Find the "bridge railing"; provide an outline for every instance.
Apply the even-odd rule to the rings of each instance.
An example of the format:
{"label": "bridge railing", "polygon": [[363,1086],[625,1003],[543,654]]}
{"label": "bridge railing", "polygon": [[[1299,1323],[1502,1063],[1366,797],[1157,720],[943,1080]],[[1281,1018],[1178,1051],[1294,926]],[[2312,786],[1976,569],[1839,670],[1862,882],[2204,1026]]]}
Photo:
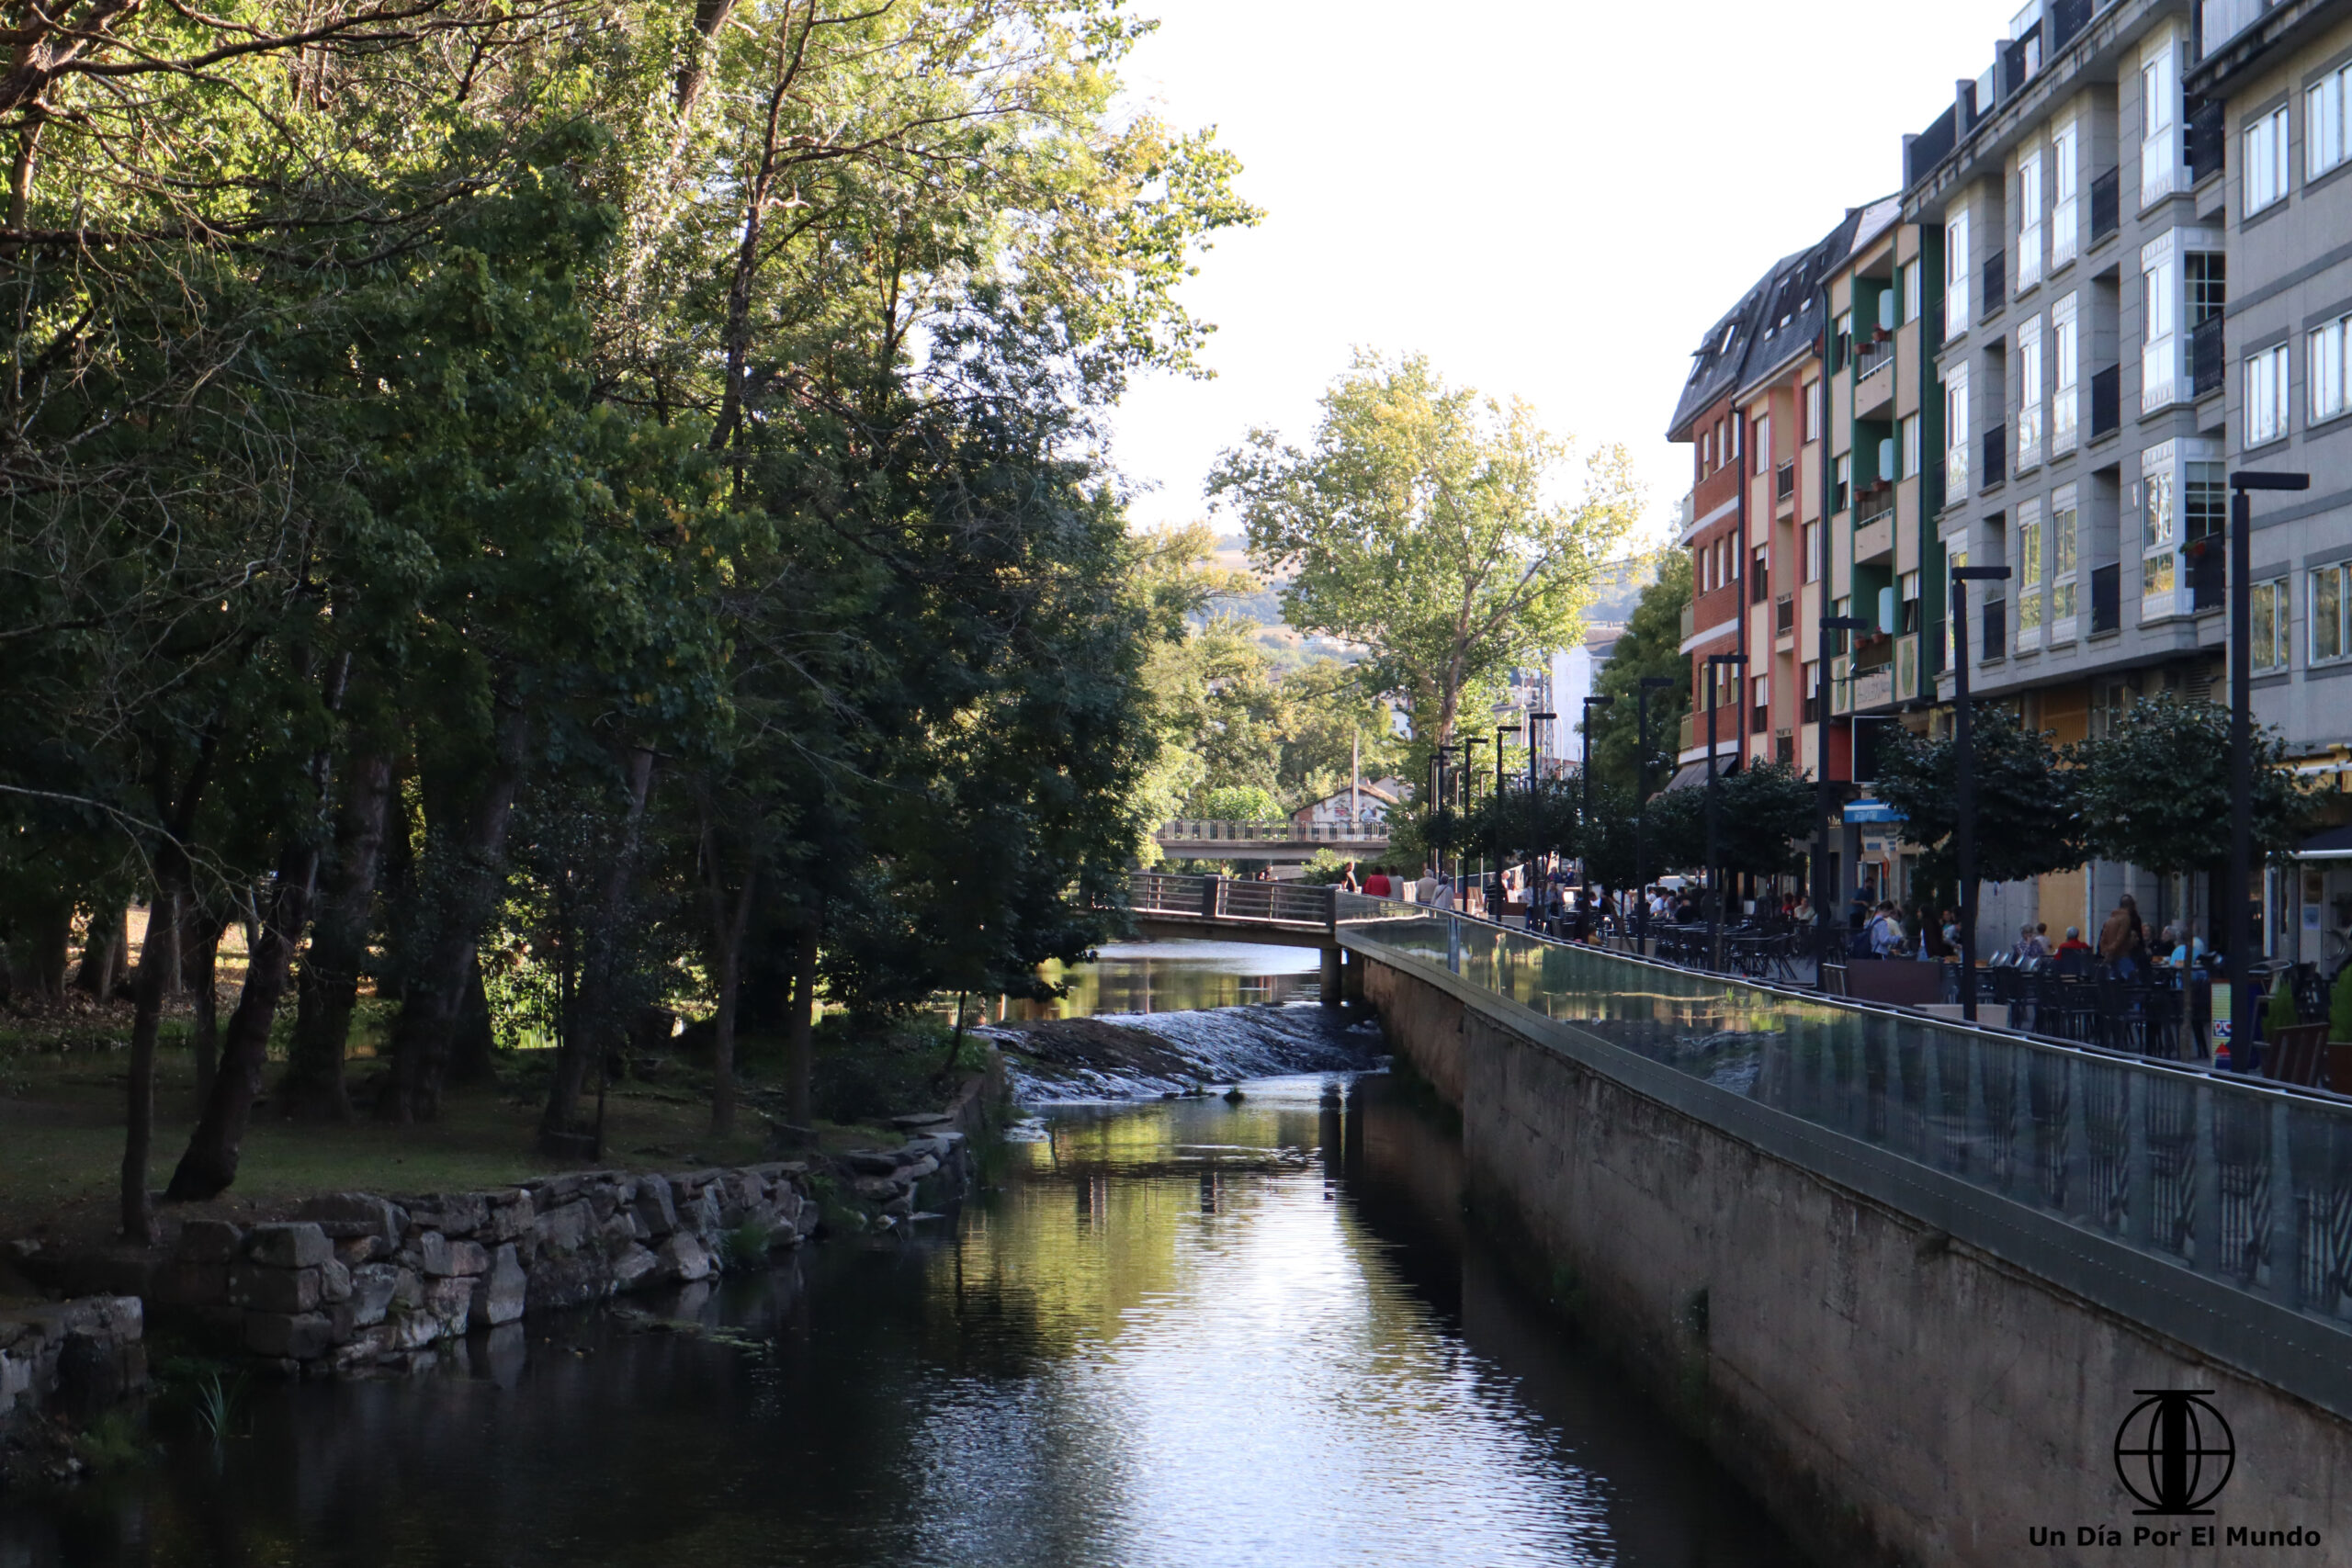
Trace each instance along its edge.
{"label": "bridge railing", "polygon": [[1262,822],[1208,819],[1178,819],[1163,824],[1154,835],[1159,842],[1216,842],[1261,843],[1331,842],[1385,846],[1389,841],[1385,825],[1339,823],[1311,823],[1304,826],[1289,821]]}
{"label": "bridge railing", "polygon": [[1333,890],[1328,886],[1136,872],[1128,877],[1129,908],[1134,911],[1202,919],[1329,928],[1332,921]]}
{"label": "bridge railing", "polygon": [[1666,965],[1411,907],[1340,893],[1335,917],[1353,941],[1422,960],[1603,1041],[1849,1138],[1864,1142],[2339,1330],[2352,1330],[2352,1099],[2205,1069],[2202,1064],[2138,1057]]}

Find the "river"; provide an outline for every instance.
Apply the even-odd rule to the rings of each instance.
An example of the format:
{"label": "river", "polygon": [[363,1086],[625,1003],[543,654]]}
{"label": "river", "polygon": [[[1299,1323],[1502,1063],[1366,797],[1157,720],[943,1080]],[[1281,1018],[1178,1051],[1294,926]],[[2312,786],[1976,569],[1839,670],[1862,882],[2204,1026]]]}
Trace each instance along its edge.
{"label": "river", "polygon": [[1798,1560],[1734,1482],[1516,1286],[1462,1220],[1458,1141],[1383,1074],[1255,1080],[1239,1098],[1050,1107],[1009,1146],[991,1192],[910,1242],[826,1241],[776,1269],[663,1306],[703,1330],[681,1334],[594,1311],[534,1321],[473,1342],[440,1373],[410,1381],[254,1388],[219,1443],[166,1403],[153,1416],[162,1457],[43,1505],[0,1505],[0,1568],[64,1564],[376,1565],[982,1565],[986,1568],[1543,1563],[1777,1568]]}

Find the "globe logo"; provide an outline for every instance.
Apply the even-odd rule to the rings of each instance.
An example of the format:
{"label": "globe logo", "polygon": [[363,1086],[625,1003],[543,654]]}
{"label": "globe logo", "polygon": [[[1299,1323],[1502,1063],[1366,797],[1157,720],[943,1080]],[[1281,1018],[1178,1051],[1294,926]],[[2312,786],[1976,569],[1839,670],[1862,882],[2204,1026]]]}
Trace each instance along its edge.
{"label": "globe logo", "polygon": [[2233,1437],[2224,1418],[2206,1397],[2212,1391],[2134,1390],[2144,1398],[2124,1418],[2117,1436],[2114,1452],[2118,1474],[2125,1489],[2143,1506],[2135,1515],[2182,1516],[2211,1514],[2208,1505],[2221,1493],[2233,1472],[2235,1454]]}

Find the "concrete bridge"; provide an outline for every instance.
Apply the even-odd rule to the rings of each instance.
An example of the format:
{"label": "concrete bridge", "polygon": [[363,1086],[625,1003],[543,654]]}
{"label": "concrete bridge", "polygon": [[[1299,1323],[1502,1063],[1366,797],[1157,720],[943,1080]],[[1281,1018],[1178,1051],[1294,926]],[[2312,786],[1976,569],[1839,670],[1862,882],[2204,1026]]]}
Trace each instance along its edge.
{"label": "concrete bridge", "polygon": [[1333,1004],[1360,994],[1360,963],[1343,959],[1335,890],[1329,886],[1135,872],[1128,878],[1128,905],[1136,917],[1139,934],[1149,940],[1211,940],[1254,944],[1314,947],[1322,954],[1321,1001]]}

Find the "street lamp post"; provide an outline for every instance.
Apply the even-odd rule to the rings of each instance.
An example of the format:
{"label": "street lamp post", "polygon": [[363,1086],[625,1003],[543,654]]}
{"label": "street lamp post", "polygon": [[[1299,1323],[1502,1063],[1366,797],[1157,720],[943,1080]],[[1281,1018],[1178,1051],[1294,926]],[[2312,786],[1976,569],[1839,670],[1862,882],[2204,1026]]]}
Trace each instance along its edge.
{"label": "street lamp post", "polygon": [[1709,672],[1706,824],[1707,879],[1709,897],[1709,955],[1714,968],[1722,968],[1721,941],[1722,906],[1718,842],[1717,766],[1717,710],[1723,667],[1743,668],[1750,661],[1746,654],[1711,654],[1705,659]]}
{"label": "street lamp post", "polygon": [[[1582,801],[1579,821],[1580,840],[1590,833],[1592,814],[1591,734],[1592,713],[1595,708],[1612,705],[1615,698],[1608,695],[1588,695],[1582,699]],[[1593,882],[1590,872],[1589,850],[1580,845],[1579,866],[1585,907],[1589,912],[1594,909]]]}
{"label": "street lamp post", "polygon": [[[1528,715],[1528,796],[1530,815],[1530,863],[1532,872],[1542,851],[1537,841],[1542,835],[1537,785],[1538,782],[1538,724],[1556,722],[1557,713],[1531,711]],[[1531,886],[1530,896],[1530,914],[1532,922],[1538,907]]]}
{"label": "street lamp post", "polygon": [[2252,1071],[2256,1064],[2251,1045],[2254,1020],[2251,984],[2253,938],[2246,893],[2252,872],[2252,746],[2250,707],[2250,549],[2252,491],[2300,491],[2311,488],[2311,477],[2304,473],[2240,470],[2231,475],[2232,502],[2229,572],[2229,667],[2231,692],[2231,829],[2229,900],[2228,975],[2231,989],[2232,1065],[2239,1072]]}
{"label": "street lamp post", "polygon": [[[1487,743],[1484,737],[1473,735],[1464,738],[1460,743],[1463,752],[1463,761],[1459,771],[1463,800],[1460,823],[1460,837],[1466,839],[1472,812],[1475,807],[1475,791],[1476,773],[1472,750],[1477,745]],[[1464,868],[1464,857],[1458,849],[1455,860],[1455,901],[1457,909],[1466,909],[1464,884],[1466,874]]]}
{"label": "street lamp post", "polygon": [[1496,733],[1497,785],[1495,798],[1497,819],[1493,837],[1495,854],[1493,890],[1489,907],[1489,917],[1498,923],[1502,917],[1504,865],[1504,848],[1501,824],[1504,796],[1506,792],[1504,739],[1506,735],[1521,733],[1526,727],[1522,724],[1497,725]]}
{"label": "street lamp post", "polygon": [[[1828,738],[1830,731],[1830,683],[1831,643],[1837,633],[1869,630],[1875,623],[1860,616],[1832,615],[1821,617],[1817,666],[1817,780],[1819,838],[1814,881],[1815,890],[1817,987],[1826,987],[1834,904],[1838,901],[1835,881],[1828,875],[1830,818],[1836,787],[1828,770]],[[1849,755],[1849,775],[1854,770]]]}
{"label": "street lamp post", "polygon": [[1966,584],[1973,581],[2007,581],[2012,574],[2007,566],[1957,567],[1951,571],[1951,609],[1953,623],[1955,728],[1955,851],[1960,881],[1961,997],[1963,1019],[1972,1023],[1978,1020],[1975,973],[1977,894],[1974,810],[1972,701],[1970,697]]}
{"label": "street lamp post", "polygon": [[1649,733],[1647,728],[1647,697],[1653,689],[1669,689],[1679,682],[1668,677],[1643,677],[1637,683],[1637,740],[1638,746],[1634,867],[1634,887],[1636,895],[1636,940],[1645,940],[1648,910],[1645,831],[1650,751]]}

